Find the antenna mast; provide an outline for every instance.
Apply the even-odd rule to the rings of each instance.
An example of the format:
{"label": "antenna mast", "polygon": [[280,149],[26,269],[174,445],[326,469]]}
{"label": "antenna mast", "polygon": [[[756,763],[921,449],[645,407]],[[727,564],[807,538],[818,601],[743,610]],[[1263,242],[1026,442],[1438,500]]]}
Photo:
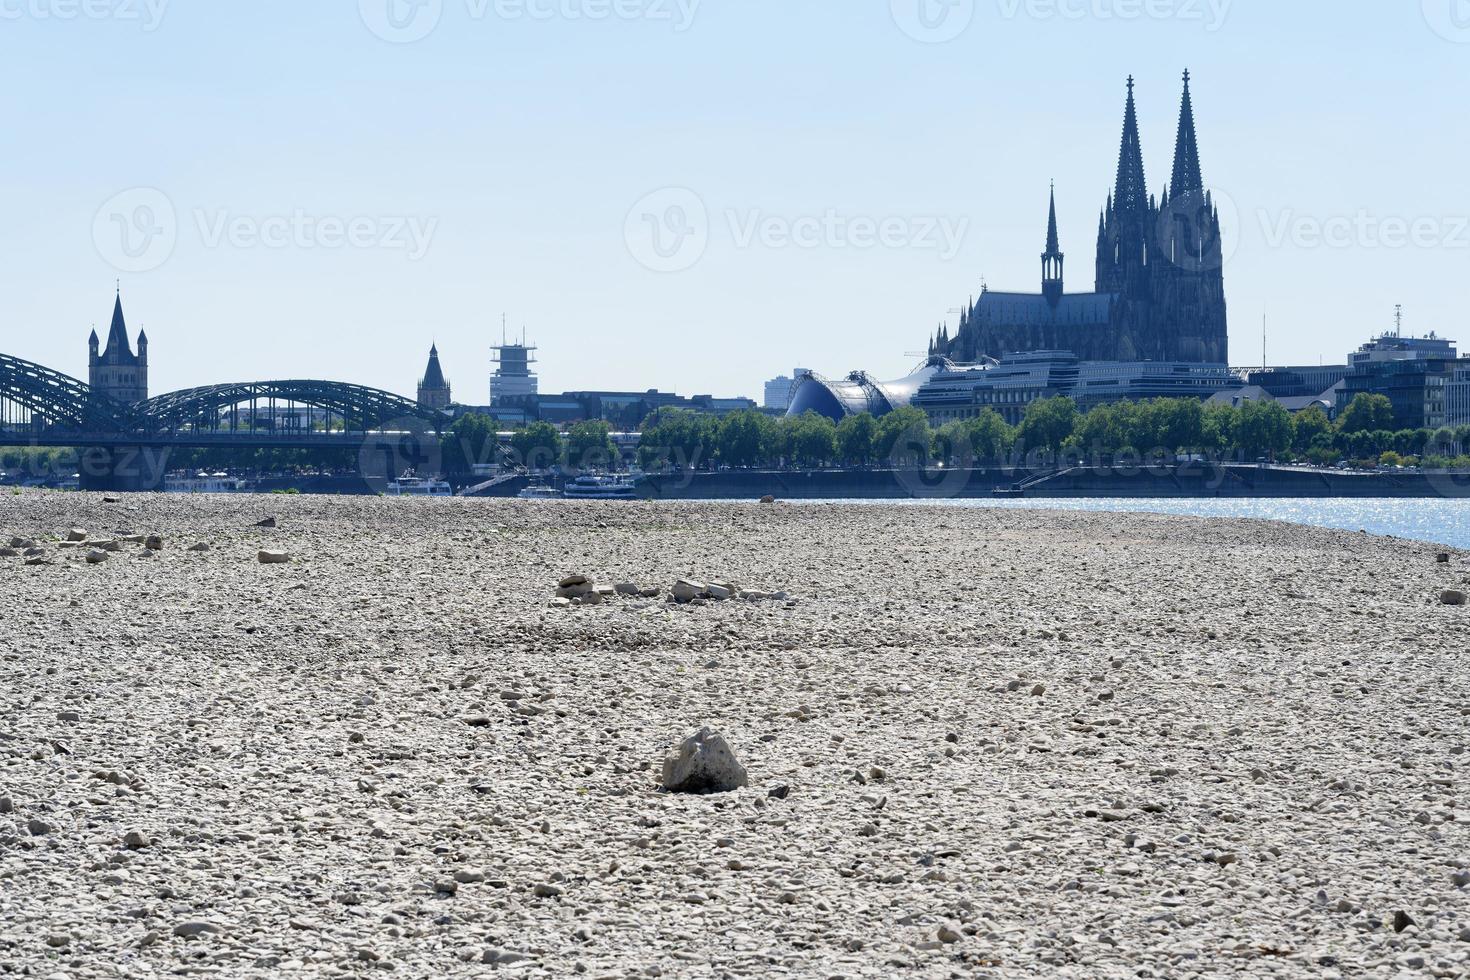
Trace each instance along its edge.
{"label": "antenna mast", "polygon": [[1402,339],[1402,330],[1403,308],[1402,304],[1397,304],[1395,315],[1395,339]]}

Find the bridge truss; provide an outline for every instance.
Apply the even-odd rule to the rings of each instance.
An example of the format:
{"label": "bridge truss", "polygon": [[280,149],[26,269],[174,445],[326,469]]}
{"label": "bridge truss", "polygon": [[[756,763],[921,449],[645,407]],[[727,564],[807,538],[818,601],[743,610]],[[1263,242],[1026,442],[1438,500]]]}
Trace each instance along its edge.
{"label": "bridge truss", "polygon": [[135,405],[123,405],[91,389],[87,384],[38,364],[0,354],[0,437],[12,444],[34,441],[57,445],[74,436],[77,444],[156,442],[186,445],[200,440],[218,446],[238,436],[240,442],[298,439],[324,441],[351,435],[409,431],[440,432],[448,418],[444,414],[385,391],[347,383],[301,380],[216,385],[168,393]]}

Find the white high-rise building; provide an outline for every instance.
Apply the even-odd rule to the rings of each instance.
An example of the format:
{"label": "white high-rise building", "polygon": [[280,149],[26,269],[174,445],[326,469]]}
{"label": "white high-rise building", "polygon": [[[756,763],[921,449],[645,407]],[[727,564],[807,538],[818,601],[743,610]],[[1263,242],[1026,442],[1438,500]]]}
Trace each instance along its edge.
{"label": "white high-rise building", "polygon": [[763,407],[769,410],[786,411],[789,407],[793,391],[797,381],[811,374],[810,369],[796,368],[793,373],[793,377],[780,376],[765,383],[764,392]]}

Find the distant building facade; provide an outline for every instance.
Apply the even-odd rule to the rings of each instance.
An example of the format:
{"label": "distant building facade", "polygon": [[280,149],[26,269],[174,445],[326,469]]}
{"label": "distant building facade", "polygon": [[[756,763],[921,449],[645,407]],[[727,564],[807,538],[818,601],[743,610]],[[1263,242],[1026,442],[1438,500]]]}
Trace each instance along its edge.
{"label": "distant building facade", "polygon": [[764,396],[762,406],[766,410],[785,412],[790,406],[792,394],[797,381],[811,373],[808,369],[797,368],[791,377],[781,376],[766,382],[764,388]]}
{"label": "distant building facade", "polygon": [[[1450,420],[1450,389],[1455,377],[1466,370],[1467,365],[1457,357],[1455,342],[1433,335],[1422,338],[1402,337],[1395,334],[1374,338],[1349,356],[1349,371],[1337,393],[1337,409],[1340,413],[1360,394],[1376,394],[1386,396],[1393,407],[1393,429],[1437,429],[1444,426],[1467,423]],[[1463,399],[1462,389],[1455,387],[1457,402]]]}
{"label": "distant building facade", "polygon": [[495,369],[490,380],[490,406],[510,405],[538,394],[539,381],[532,367],[536,362],[536,348],[522,343],[501,345],[492,349],[492,359]]}
{"label": "distant building facade", "polygon": [[452,394],[450,382],[444,377],[436,344],[431,346],[428,362],[423,376],[419,382],[417,390],[417,402],[422,407],[440,411],[448,409],[452,403]]}
{"label": "distant building facade", "polygon": [[1189,82],[1186,71],[1171,181],[1156,200],[1147,190],[1134,95],[1130,76],[1116,181],[1098,220],[1094,292],[1066,294],[1054,190],[1050,202],[1040,293],[998,292],[982,286],[980,298],[963,306],[958,331],[952,338],[944,327],[930,344],[930,353],[962,363],[975,363],[1019,352],[1067,350],[1088,362],[1156,361],[1161,362],[1228,363],[1227,309],[1223,281],[1223,259],[1219,211],[1203,184]]}
{"label": "distant building facade", "polygon": [[124,404],[135,404],[148,400],[148,340],[145,332],[140,330],[137,341],[137,354],[133,352],[129,340],[119,292],[116,298],[106,346],[99,354],[99,339],[94,329],[89,336],[89,384],[92,390]]}
{"label": "distant building facade", "polygon": [[1019,424],[1032,401],[1063,395],[1073,399],[1082,411],[1123,400],[1138,401],[1162,398],[1189,398],[1207,400],[1223,390],[1240,387],[1238,381],[1226,365],[1189,362],[1084,361],[1069,351],[1039,351],[1007,356],[992,365],[970,368],[950,367],[935,373],[917,391],[911,404],[924,410],[936,424],[972,418],[991,408],[1012,424]]}

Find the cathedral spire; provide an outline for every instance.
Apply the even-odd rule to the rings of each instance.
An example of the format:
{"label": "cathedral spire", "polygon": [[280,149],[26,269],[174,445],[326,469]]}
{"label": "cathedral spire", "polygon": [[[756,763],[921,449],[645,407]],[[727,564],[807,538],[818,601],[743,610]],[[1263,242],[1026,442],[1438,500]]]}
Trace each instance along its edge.
{"label": "cathedral spire", "polygon": [[1186,70],[1184,74],[1184,85],[1170,191],[1176,197],[1202,191],[1204,187],[1200,165],[1192,101],[1189,87],[1190,73]]}
{"label": "cathedral spire", "polygon": [[1042,292],[1054,308],[1059,301],[1063,292],[1064,256],[1060,249],[1057,223],[1054,181],[1050,193],[1049,213],[1046,251],[1041,257],[1043,267]]}
{"label": "cathedral spire", "polygon": [[1141,217],[1147,213],[1147,193],[1134,94],[1134,78],[1130,75],[1127,82],[1128,92],[1114,198],[1114,205],[1121,215],[1135,215]]}
{"label": "cathedral spire", "polygon": [[1055,186],[1053,181],[1051,187],[1046,252],[1048,256],[1060,254],[1058,229],[1057,224],[1055,197]]}

